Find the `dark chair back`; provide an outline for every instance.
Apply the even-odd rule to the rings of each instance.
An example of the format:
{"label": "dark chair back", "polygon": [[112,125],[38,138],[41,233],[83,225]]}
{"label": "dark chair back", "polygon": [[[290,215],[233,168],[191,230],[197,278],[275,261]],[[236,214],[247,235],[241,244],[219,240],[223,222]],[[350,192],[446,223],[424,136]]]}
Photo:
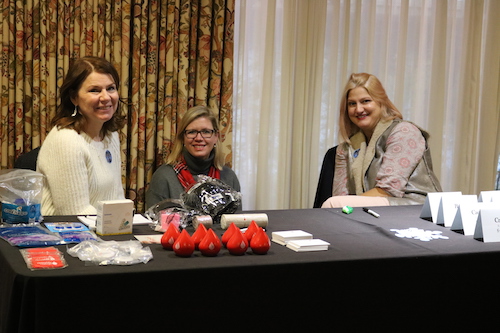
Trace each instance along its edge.
{"label": "dark chair back", "polygon": [[320,208],[325,201],[332,196],[332,192],[334,176],[335,158],[337,146],[333,146],[335,147],[330,148],[325,155],[320,173],[315,200],[312,208]]}
{"label": "dark chair back", "polygon": [[23,169],[29,169],[35,171],[36,171],[36,167],[37,159],[40,148],[41,147],[38,147],[30,151],[19,156],[15,162],[14,167],[14,168]]}

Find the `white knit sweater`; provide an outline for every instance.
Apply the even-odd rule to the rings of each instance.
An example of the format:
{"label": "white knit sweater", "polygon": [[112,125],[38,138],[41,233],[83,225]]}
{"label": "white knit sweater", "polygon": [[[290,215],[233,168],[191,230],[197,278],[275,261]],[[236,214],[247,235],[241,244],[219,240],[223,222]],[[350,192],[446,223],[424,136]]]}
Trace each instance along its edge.
{"label": "white knit sweater", "polygon": [[110,134],[101,142],[97,142],[84,133],[79,134],[73,129],[58,129],[54,126],[44,141],[37,160],[37,171],[46,176],[42,196],[42,215],[73,215],[96,214],[97,203],[102,200],[111,200],[124,199],[124,192],[121,177],[121,166],[120,145],[117,131]]}

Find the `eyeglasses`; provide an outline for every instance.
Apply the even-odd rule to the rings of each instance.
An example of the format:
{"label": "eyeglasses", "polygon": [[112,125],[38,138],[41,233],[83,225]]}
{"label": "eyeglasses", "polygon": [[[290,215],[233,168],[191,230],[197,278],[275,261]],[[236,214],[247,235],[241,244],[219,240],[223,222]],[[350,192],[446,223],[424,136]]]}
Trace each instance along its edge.
{"label": "eyeglasses", "polygon": [[215,130],[211,129],[205,129],[200,131],[196,130],[185,130],[184,132],[185,136],[189,139],[193,139],[197,137],[198,133],[200,133],[203,138],[208,139],[212,137],[215,132]]}

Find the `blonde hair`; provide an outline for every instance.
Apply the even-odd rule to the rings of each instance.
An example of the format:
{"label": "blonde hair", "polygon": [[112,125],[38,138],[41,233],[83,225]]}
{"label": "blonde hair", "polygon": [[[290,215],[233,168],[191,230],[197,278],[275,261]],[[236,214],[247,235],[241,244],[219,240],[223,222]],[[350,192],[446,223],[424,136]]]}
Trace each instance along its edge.
{"label": "blonde hair", "polygon": [[376,76],[366,73],[352,73],[345,87],[340,103],[339,124],[341,137],[347,142],[351,143],[349,138],[360,130],[350,119],[348,115],[347,101],[350,91],[355,88],[360,87],[364,87],[374,101],[380,105],[382,110],[382,119],[387,120],[398,118],[403,119],[402,115],[400,112],[388,97],[383,86]]}
{"label": "blonde hair", "polygon": [[[188,109],[181,119],[174,142],[172,150],[167,159],[166,163],[172,165],[181,160],[184,144],[184,132],[188,125],[198,118],[204,117],[211,121],[215,134],[219,134],[219,126],[217,117],[211,109],[203,105],[199,105]],[[222,170],[224,163],[224,156],[221,150],[217,146],[214,146],[215,154],[213,164],[217,169]],[[218,135],[217,144],[221,141]]]}

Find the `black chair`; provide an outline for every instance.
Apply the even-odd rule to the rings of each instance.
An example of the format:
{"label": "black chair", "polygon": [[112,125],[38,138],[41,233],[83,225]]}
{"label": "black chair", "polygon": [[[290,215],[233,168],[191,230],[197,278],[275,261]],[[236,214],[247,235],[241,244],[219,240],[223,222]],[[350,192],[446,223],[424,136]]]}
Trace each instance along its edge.
{"label": "black chair", "polygon": [[318,183],[314,204],[313,208],[320,208],[325,201],[332,196],[332,191],[334,175],[335,159],[336,154],[337,146],[336,146],[329,149],[325,155],[322,166]]}
{"label": "black chair", "polygon": [[29,169],[35,171],[36,171],[36,167],[37,159],[40,148],[41,147],[38,147],[28,152],[23,154],[18,157],[14,164],[14,168],[23,169]]}

